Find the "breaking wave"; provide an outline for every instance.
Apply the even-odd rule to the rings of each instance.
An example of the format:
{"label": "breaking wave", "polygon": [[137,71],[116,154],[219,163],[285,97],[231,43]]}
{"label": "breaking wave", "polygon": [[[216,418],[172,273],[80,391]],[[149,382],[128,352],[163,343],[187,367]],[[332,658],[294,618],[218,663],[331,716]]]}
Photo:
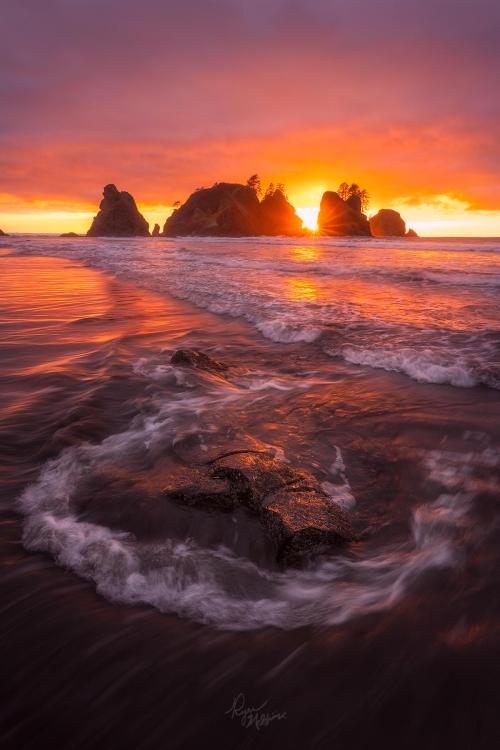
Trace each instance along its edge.
{"label": "breaking wave", "polygon": [[[336,624],[396,605],[425,572],[457,566],[464,559],[467,538],[475,532],[469,516],[476,492],[474,474],[476,467],[497,473],[499,462],[498,455],[490,449],[465,455],[451,452],[430,451],[422,454],[422,464],[430,481],[443,488],[436,501],[414,508],[411,519],[411,533],[405,541],[362,553],[338,554],[306,569],[283,572],[263,567],[248,559],[238,556],[226,546],[204,547],[191,538],[179,539],[167,537],[153,543],[137,539],[133,534],[81,520],[75,512],[74,501],[82,478],[123,457],[139,445],[148,445],[150,450],[161,425],[157,418],[132,425],[130,430],[108,437],[101,444],[70,447],[44,466],[37,482],[27,488],[19,499],[19,507],[25,516],[23,543],[28,550],[49,552],[58,563],[94,583],[97,592],[110,601],[125,604],[148,604],[165,613],[172,613],[223,629],[242,630],[271,626],[286,629],[315,624]],[[332,467],[332,495],[345,507],[352,507],[354,501],[340,449],[336,449]]]}
{"label": "breaking wave", "polygon": [[25,254],[51,254],[74,258],[126,278],[153,291],[166,292],[216,314],[242,318],[250,322],[264,337],[281,344],[320,343],[330,351],[338,353],[349,363],[400,372],[419,382],[442,383],[460,387],[484,385],[498,389],[500,380],[498,304],[497,295],[500,284],[500,244],[493,240],[371,240],[350,238],[305,240],[289,238],[224,238],[142,239],[63,240],[52,238],[22,238],[9,241],[16,251]]}

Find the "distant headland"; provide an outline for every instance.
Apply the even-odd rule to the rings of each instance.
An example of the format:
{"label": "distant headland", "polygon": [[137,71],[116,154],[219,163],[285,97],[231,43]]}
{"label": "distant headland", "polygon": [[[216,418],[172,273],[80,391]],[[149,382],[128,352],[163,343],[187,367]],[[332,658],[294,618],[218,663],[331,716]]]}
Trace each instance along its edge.
{"label": "distant headland", "polygon": [[334,237],[350,236],[373,237],[417,237],[412,229],[407,230],[405,222],[399,213],[391,209],[382,209],[369,220],[365,212],[368,204],[368,192],[355,184],[342,183],[336,191],[326,191],[322,197],[318,219],[318,228],[316,232],[304,228],[302,221],[289,201],[284,184],[275,185],[271,183],[263,195],[259,175],[253,175],[244,183],[217,182],[211,187],[197,188],[183,204],[177,203],[172,214],[166,220],[162,230],[156,223],[151,236],[148,223],[139,211],[132,195],[125,191],[119,191],[113,183],[104,187],[102,200],[99,206],[99,211],[87,233],[88,237],[207,236],[232,237],[255,236],[279,236],[300,237],[315,234]]}

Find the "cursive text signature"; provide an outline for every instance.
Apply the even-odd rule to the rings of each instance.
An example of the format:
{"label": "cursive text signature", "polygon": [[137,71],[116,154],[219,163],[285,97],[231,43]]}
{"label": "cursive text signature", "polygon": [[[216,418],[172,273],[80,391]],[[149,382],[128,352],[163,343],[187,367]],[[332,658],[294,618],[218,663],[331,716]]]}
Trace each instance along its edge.
{"label": "cursive text signature", "polygon": [[231,719],[239,719],[243,728],[249,728],[253,726],[258,731],[262,728],[268,726],[271,722],[287,718],[286,712],[273,712],[264,710],[268,704],[267,700],[257,707],[247,707],[244,693],[240,693],[234,697],[233,702],[229,710],[224,713],[230,715]]}

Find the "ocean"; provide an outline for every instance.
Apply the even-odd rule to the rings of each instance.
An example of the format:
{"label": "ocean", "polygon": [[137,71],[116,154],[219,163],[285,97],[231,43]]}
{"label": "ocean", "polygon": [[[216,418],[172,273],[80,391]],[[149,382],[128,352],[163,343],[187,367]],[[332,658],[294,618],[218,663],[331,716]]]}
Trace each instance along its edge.
{"label": "ocean", "polygon": [[[20,234],[0,241],[0,449],[1,459],[3,660],[8,669],[1,709],[4,737],[28,748],[45,733],[66,747],[193,747],[202,737],[223,747],[267,747],[278,741],[290,747],[372,747],[375,735],[388,747],[489,747],[499,734],[495,698],[499,679],[500,571],[500,239],[343,239],[227,238],[68,239]],[[253,517],[181,507],[161,501],[160,488],[174,467],[222,442],[228,446],[238,432],[264,444],[279,460],[312,473],[332,499],[351,515],[358,539],[347,548],[319,557],[301,569],[278,567],[270,543]],[[243,726],[227,710],[241,692],[248,704],[287,714],[261,730]],[[223,374],[172,366],[170,356],[179,348],[199,349],[229,366]],[[21,701],[30,719],[18,715]]]}

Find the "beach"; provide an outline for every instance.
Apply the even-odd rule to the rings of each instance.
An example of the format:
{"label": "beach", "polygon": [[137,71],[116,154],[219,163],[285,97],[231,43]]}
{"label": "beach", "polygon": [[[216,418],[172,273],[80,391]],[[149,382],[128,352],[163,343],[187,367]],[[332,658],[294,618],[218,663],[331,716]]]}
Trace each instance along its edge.
{"label": "beach", "polygon": [[[100,240],[27,235],[2,239],[0,251],[1,381],[3,659],[8,675],[2,682],[2,724],[4,741],[30,748],[47,739],[63,747],[191,747],[201,736],[220,747],[256,747],[276,741],[292,747],[373,747],[373,735],[385,738],[386,747],[469,747],[495,741],[500,619],[496,582],[499,561],[500,373],[500,240],[437,240],[152,238]],[[351,516],[357,540],[300,568],[282,568],[275,560],[272,544],[254,518],[243,512],[221,513],[157,502],[158,489],[178,464],[222,441],[230,444],[236,430],[260,442],[283,463],[311,473],[338,506]],[[169,363],[177,349],[201,350],[226,365],[224,372],[195,371]],[[240,693],[250,707],[281,716],[260,729],[243,724],[232,708]]]}

